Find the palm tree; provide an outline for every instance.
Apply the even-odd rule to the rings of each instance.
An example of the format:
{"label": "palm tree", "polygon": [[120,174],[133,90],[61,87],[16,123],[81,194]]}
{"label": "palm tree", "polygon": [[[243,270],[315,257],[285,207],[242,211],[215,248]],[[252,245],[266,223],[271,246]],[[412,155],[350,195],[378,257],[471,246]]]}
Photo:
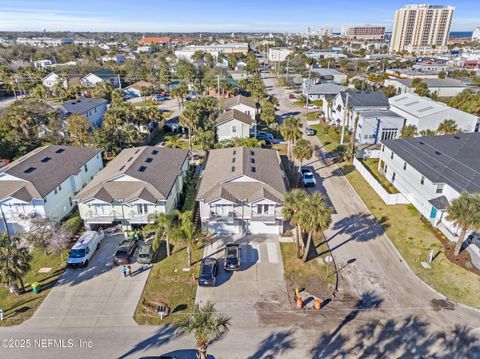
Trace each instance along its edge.
{"label": "palm tree", "polygon": [[435,136],[437,135],[436,131],[428,129],[424,130],[421,130],[419,134],[420,134],[420,136],[424,137],[431,136]]}
{"label": "palm tree", "polygon": [[331,222],[331,210],[327,205],[324,196],[320,192],[316,191],[309,197],[307,202],[303,208],[304,210],[300,217],[300,222],[302,226],[308,234],[307,243],[303,255],[303,261],[306,262],[308,257],[309,249],[314,235],[327,229]]}
{"label": "palm tree", "polygon": [[302,125],[300,119],[293,117],[287,117],[284,121],[280,128],[280,132],[284,139],[287,140],[287,147],[288,145],[287,152],[288,158],[291,159],[291,145],[296,143],[294,142],[302,137],[302,133],[301,129]]}
{"label": "palm tree", "polygon": [[0,282],[8,286],[17,296],[19,293],[17,282],[19,282],[23,292],[25,291],[25,288],[22,277],[30,270],[30,262],[32,258],[27,248],[20,246],[20,238],[16,237],[9,237],[4,233],[0,233]]}
{"label": "palm tree", "polygon": [[190,210],[182,213],[180,219],[180,223],[177,235],[179,240],[185,244],[187,252],[188,267],[191,267],[192,263],[192,253],[196,243],[202,236],[202,232],[195,227],[193,220],[193,212],[194,211]]}
{"label": "palm tree", "polygon": [[452,119],[446,119],[440,123],[437,132],[443,135],[453,134],[460,133],[457,123]]}
{"label": "palm tree", "polygon": [[198,358],[202,359],[206,359],[207,355],[207,349],[210,341],[218,339],[224,336],[229,330],[231,318],[217,312],[213,303],[209,301],[205,306],[197,305],[194,307],[191,315],[180,320],[177,324],[177,332],[184,334],[191,334],[195,337]]}
{"label": "palm tree", "polygon": [[416,126],[414,125],[407,125],[402,128],[400,136],[402,138],[412,138],[416,136],[417,136],[418,131]]}
{"label": "palm tree", "polygon": [[292,191],[288,192],[285,196],[283,211],[283,215],[285,219],[290,221],[290,222],[296,229],[295,242],[296,250],[296,254],[297,258],[301,258],[301,250],[303,250],[304,245],[303,241],[302,230],[300,226],[301,222],[301,214],[305,204],[308,200],[308,196],[306,192],[302,190],[298,189],[293,189]]}
{"label": "palm tree", "polygon": [[458,256],[462,248],[462,245],[465,239],[466,234],[468,230],[478,230],[480,227],[480,194],[476,193],[471,195],[463,191],[458,198],[452,200],[451,204],[447,211],[447,220],[452,222],[461,229],[460,236],[455,247],[454,255]]}
{"label": "palm tree", "polygon": [[199,128],[197,132],[196,141],[196,143],[200,146],[201,150],[208,154],[208,153],[212,147],[213,148],[215,144],[215,133],[211,130],[206,130],[202,128]]}
{"label": "palm tree", "polygon": [[311,158],[313,154],[313,148],[310,143],[310,142],[304,139],[299,139],[301,140],[298,140],[293,148],[293,155],[296,159],[300,161],[300,169],[301,171],[303,161]]}
{"label": "palm tree", "polygon": [[165,147],[170,148],[182,148],[183,146],[183,141],[179,135],[174,135],[176,136],[165,136]]}
{"label": "palm tree", "polygon": [[180,214],[179,210],[175,210],[169,214],[161,213],[156,217],[155,222],[144,227],[145,236],[152,232],[156,234],[152,243],[152,247],[155,251],[159,248],[161,240],[165,239],[166,245],[166,249],[167,257],[170,256],[170,240],[177,238],[175,237],[178,233],[178,226]]}
{"label": "palm tree", "polygon": [[187,106],[183,112],[180,116],[180,125],[188,129],[189,145],[190,150],[192,150],[192,139],[199,125],[200,113],[198,106]]}

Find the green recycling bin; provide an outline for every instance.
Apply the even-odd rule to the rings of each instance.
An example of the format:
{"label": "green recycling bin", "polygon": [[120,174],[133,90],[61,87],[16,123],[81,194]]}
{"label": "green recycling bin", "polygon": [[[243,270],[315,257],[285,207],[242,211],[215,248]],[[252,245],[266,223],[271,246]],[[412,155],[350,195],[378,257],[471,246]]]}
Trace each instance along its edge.
{"label": "green recycling bin", "polygon": [[41,290],[41,287],[40,283],[36,282],[31,285],[32,289],[32,292],[35,294],[39,294]]}

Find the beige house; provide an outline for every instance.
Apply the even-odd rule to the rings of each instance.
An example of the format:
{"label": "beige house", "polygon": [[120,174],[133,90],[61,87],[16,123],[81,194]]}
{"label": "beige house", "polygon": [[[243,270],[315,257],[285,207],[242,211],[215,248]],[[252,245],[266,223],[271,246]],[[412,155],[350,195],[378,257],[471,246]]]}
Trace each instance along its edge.
{"label": "beige house", "polygon": [[250,116],[255,121],[257,108],[256,103],[252,98],[243,96],[244,95],[240,95],[230,98],[224,100],[223,105],[224,110],[236,110],[244,113]]}
{"label": "beige house", "polygon": [[130,228],[134,225],[142,225],[153,222],[155,216],[161,213],[170,213],[178,204],[188,166],[188,150],[161,148],[150,146],[125,149],[99,173],[88,186],[83,189],[75,198],[78,203],[80,215],[88,229],[94,226],[121,223],[124,228]]}
{"label": "beige house", "polygon": [[218,117],[215,122],[216,133],[218,141],[227,140],[235,138],[246,138],[250,137],[250,135],[256,124],[256,121],[246,114],[237,110],[233,109],[225,112]]}
{"label": "beige house", "polygon": [[287,179],[282,169],[279,155],[275,150],[258,148],[249,148],[238,147],[230,148],[211,150],[202,174],[197,196],[199,206],[202,228],[213,233],[232,234],[250,233],[255,234],[283,234],[283,216],[282,212],[285,194],[287,190]]}

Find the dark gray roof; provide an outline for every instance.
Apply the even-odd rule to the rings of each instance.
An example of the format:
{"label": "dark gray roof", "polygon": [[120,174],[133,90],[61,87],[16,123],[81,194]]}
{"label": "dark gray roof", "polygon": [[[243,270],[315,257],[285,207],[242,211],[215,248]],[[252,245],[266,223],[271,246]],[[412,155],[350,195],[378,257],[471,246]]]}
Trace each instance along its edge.
{"label": "dark gray roof", "polygon": [[308,94],[311,95],[335,95],[342,91],[343,91],[347,88],[346,87],[341,85],[324,83],[325,84],[320,84],[312,85],[312,86],[308,88]]}
{"label": "dark gray roof", "polygon": [[108,101],[102,98],[99,99],[83,98],[84,97],[64,102],[60,107],[64,112],[69,113],[73,113],[81,115],[88,111],[93,109],[101,105],[108,103]]}
{"label": "dark gray roof", "polygon": [[359,92],[350,90],[348,91],[340,92],[344,105],[346,102],[347,93],[349,94],[348,101],[348,105],[353,108],[360,107],[384,107],[388,108],[389,106],[388,98],[382,92],[378,91],[365,91]]}
{"label": "dark gray roof", "polygon": [[233,109],[225,112],[218,117],[215,121],[215,125],[217,126],[225,123],[235,119],[244,123],[251,125],[255,123],[256,121],[254,120],[248,115],[240,111]]}
{"label": "dark gray roof", "polygon": [[[188,150],[164,148],[149,146],[143,146],[124,150],[101,171],[97,175],[75,198],[81,201],[88,200],[92,198],[97,198],[109,202],[120,199],[124,201],[141,198],[154,203],[157,200],[166,200],[178,176],[181,172],[183,164],[187,160]],[[135,179],[138,181],[131,181],[113,180],[124,175]]]}
{"label": "dark gray roof", "polygon": [[469,133],[464,134],[403,139],[391,140],[383,141],[384,145],[390,149],[427,178],[434,183],[446,183],[460,193],[464,191],[471,193],[480,192],[480,133]]}
{"label": "dark gray roof", "polygon": [[442,209],[447,209],[450,205],[450,203],[446,197],[442,195],[442,196],[437,197],[430,200],[429,201],[430,204],[437,209],[444,210]]}
{"label": "dark gray roof", "polygon": [[225,99],[223,103],[223,108],[227,109],[239,104],[242,104],[250,107],[254,109],[256,109],[256,103],[251,97],[247,97],[242,95],[239,95],[234,97]]}
{"label": "dark gray roof", "polygon": [[103,69],[93,72],[93,74],[100,78],[105,79],[109,79],[115,77],[115,74],[110,70],[106,69]]}
{"label": "dark gray roof", "polygon": [[[88,161],[101,152],[101,150],[96,148],[90,148],[52,145],[45,147],[39,148],[14,161],[8,165],[0,169],[0,173],[6,173],[12,176],[22,179],[22,184],[31,183],[27,187],[33,198],[44,197],[69,177],[72,175],[76,175],[79,171]],[[9,190],[4,182],[0,182],[2,185],[2,194],[4,197]],[[12,183],[10,183],[12,191],[16,192],[20,189]],[[9,182],[19,182],[17,181],[6,181]]]}

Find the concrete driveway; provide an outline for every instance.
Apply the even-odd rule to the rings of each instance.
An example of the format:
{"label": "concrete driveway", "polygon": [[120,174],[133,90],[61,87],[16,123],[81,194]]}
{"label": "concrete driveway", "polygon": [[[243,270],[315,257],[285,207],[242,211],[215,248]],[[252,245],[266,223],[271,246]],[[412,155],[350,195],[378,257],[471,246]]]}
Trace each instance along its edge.
{"label": "concrete driveway", "polygon": [[147,279],[149,272],[149,267],[142,271],[142,266],[136,263],[132,263],[132,277],[124,278],[121,268],[113,266],[113,256],[119,244],[123,239],[123,235],[105,236],[100,248],[86,268],[68,268],[31,319],[23,325],[30,327],[94,327],[117,326],[130,326],[135,325],[133,315]]}
{"label": "concrete driveway", "polygon": [[[217,310],[223,312],[232,317],[232,325],[236,327],[256,327],[259,323],[259,317],[262,311],[279,311],[289,309],[289,303],[283,275],[283,267],[278,237],[274,235],[251,235],[240,238],[233,238],[228,236],[217,239],[212,245],[205,248],[204,257],[213,257],[219,259],[219,272],[216,287],[198,287],[196,294],[196,303],[205,303],[209,301],[215,302]],[[225,243],[239,243],[241,250],[241,270],[233,272],[223,270],[223,259]]]}

